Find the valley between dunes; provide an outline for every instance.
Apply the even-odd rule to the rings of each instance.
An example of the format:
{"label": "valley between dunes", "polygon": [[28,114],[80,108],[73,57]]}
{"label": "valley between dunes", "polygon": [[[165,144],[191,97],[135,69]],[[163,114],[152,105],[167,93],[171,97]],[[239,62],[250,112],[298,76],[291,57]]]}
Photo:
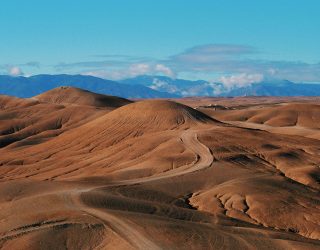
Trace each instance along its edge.
{"label": "valley between dunes", "polygon": [[320,98],[283,98],[261,97],[225,98],[187,98],[171,100],[131,100],[97,94],[71,87],[60,87],[29,99],[0,96],[0,249],[320,249]]}

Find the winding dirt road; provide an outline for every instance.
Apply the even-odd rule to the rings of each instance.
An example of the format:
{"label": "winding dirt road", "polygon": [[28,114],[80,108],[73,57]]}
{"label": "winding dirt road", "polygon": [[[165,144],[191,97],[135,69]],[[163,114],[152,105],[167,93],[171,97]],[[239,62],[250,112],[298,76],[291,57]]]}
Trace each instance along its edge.
{"label": "winding dirt road", "polygon": [[[90,207],[82,202],[80,197],[82,193],[89,192],[98,188],[96,187],[90,189],[86,189],[76,192],[78,196],[73,199],[76,203],[77,208],[84,212],[85,212],[92,216],[101,220],[106,226],[110,225],[113,230],[120,235],[126,235],[126,240],[133,246],[138,249],[160,249],[162,248],[146,237],[143,233],[139,232],[133,223],[119,218],[106,210]],[[184,143],[185,147],[193,151],[196,156],[196,160],[192,163],[169,171],[158,175],[149,177],[123,181],[116,185],[130,185],[154,181],[166,178],[174,177],[201,170],[211,166],[214,159],[208,147],[207,147],[198,140],[197,134],[197,130],[185,130],[181,135],[181,141]]]}
{"label": "winding dirt road", "polygon": [[187,149],[191,150],[195,155],[195,161],[189,164],[173,169],[169,171],[152,176],[135,179],[121,181],[117,184],[122,185],[130,185],[149,182],[183,175],[204,169],[210,167],[214,160],[214,158],[208,147],[201,143],[198,139],[197,134],[198,130],[186,130],[182,132],[180,138]]}
{"label": "winding dirt road", "polygon": [[125,220],[121,218],[121,219],[107,211],[89,207],[86,206],[81,203],[81,211],[85,212],[90,215],[100,220],[104,223],[105,227],[111,227],[114,232],[125,237],[125,241],[126,239],[130,245],[137,249],[153,249],[157,250],[158,249],[163,249],[150,240],[143,233],[139,232],[133,223]]}
{"label": "winding dirt road", "polygon": [[[211,166],[214,160],[214,158],[208,148],[198,140],[197,134],[198,130],[186,130],[181,133],[180,138],[185,147],[190,150],[195,154],[195,161],[184,166],[153,176],[118,182],[107,185],[90,187],[63,189],[57,192],[46,192],[41,195],[49,195],[47,194],[62,196],[67,200],[70,206],[77,210],[85,213],[99,220],[107,227],[111,227],[115,232],[121,236],[123,236],[132,247],[138,249],[162,249],[160,247],[142,232],[139,229],[135,223],[124,218],[119,217],[109,210],[102,208],[96,208],[84,203],[81,197],[82,194],[90,195],[91,192],[104,188],[126,185],[131,185],[155,181],[167,178],[170,178],[201,170]],[[1,235],[0,240],[1,240],[36,231],[55,226],[68,224],[68,221],[56,221],[52,222],[47,222],[40,224],[11,231],[6,234]]]}

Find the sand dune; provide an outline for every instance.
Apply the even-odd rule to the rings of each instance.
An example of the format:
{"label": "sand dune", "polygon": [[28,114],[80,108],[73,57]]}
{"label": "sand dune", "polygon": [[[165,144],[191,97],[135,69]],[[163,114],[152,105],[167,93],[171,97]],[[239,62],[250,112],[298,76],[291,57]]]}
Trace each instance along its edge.
{"label": "sand dune", "polygon": [[118,107],[131,103],[131,101],[122,98],[100,95],[79,89],[62,87],[64,88],[55,89],[36,97],[33,99],[22,99],[5,96],[0,96],[0,105],[1,109],[0,118],[1,122],[0,127],[0,147],[4,147],[14,143],[13,147],[20,146],[31,145],[40,143],[58,135],[68,130],[79,126],[100,116],[109,112]]}
{"label": "sand dune", "polygon": [[[209,108],[194,109],[176,102],[164,100],[138,101],[130,104],[116,100],[120,107],[112,111],[117,106],[108,106],[108,97],[100,97],[75,89],[57,89],[29,101],[10,97],[0,97],[1,132],[7,127],[24,123],[20,130],[11,133],[17,141],[3,146],[0,151],[0,247],[4,249],[116,249],[312,249],[318,249],[320,245],[319,166],[320,143],[318,139],[277,132],[241,127],[237,124],[229,124],[229,117],[237,118],[250,114],[250,118],[268,123],[270,127],[289,126],[295,118],[294,127],[303,126],[307,129],[317,130],[319,105],[308,102],[301,104],[291,103],[287,98],[284,103],[260,102],[248,104],[247,99],[237,99],[237,109],[213,110]],[[57,135],[46,138],[50,129],[48,117],[60,118],[69,113],[70,118],[62,121],[62,128],[51,128]],[[27,129],[41,132],[20,138],[16,134]],[[31,138],[42,135],[47,139],[31,143]],[[193,104],[205,105],[206,100],[190,100]],[[229,98],[220,100],[227,106],[231,103]],[[37,129],[40,123],[43,129]]]}
{"label": "sand dune", "polygon": [[233,121],[244,121],[254,123],[263,124],[275,127],[280,127],[297,126],[314,129],[320,129],[320,112],[319,114],[320,104],[293,103],[283,103],[285,104],[277,105],[265,108],[252,108],[248,110],[232,110],[228,112],[217,114],[217,117],[222,120]]}
{"label": "sand dune", "polygon": [[44,93],[34,97],[34,99],[44,102],[59,104],[68,104],[85,105],[99,107],[117,108],[132,102],[128,100],[123,98],[118,97],[99,94],[95,93],[85,90],[73,87],[67,87],[62,87],[56,88]]}

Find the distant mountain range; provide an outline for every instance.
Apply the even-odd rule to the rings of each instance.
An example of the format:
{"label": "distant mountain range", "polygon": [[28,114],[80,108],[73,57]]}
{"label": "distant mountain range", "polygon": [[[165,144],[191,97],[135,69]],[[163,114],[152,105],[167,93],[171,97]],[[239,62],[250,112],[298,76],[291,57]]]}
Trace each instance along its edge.
{"label": "distant mountain range", "polygon": [[62,86],[71,86],[91,91],[96,93],[112,95],[127,98],[158,98],[179,97],[176,95],[162,92],[140,85],[132,85],[124,84],[91,76],[79,75],[64,75],[37,75],[29,77],[15,77],[4,75],[0,75],[0,94],[8,95],[26,98],[35,96],[52,89]]}
{"label": "distant mountain range", "polygon": [[256,83],[249,86],[239,88],[220,94],[223,96],[320,96],[320,84],[295,83],[285,80],[281,81],[275,81]]}
{"label": "distant mountain range", "polygon": [[216,82],[210,82],[202,80],[193,81],[181,79],[174,79],[163,76],[139,76],[137,77],[124,80],[120,82],[130,85],[140,84],[155,90],[169,93],[184,97],[189,96],[320,96],[320,84],[295,83],[285,80],[273,80],[256,83],[243,87],[228,89],[222,83]]}
{"label": "distant mountain range", "polygon": [[320,84],[295,83],[285,80],[273,81],[266,81],[237,88],[226,88],[222,83],[216,82],[211,82],[200,80],[195,81],[180,79],[174,79],[163,76],[149,76],[145,75],[119,81],[113,81],[91,76],[79,75],[37,75],[29,77],[14,77],[6,75],[0,75],[0,94],[2,94],[26,98],[31,97],[60,86],[70,86],[88,90],[94,92],[128,98],[168,98],[192,96],[320,96]]}
{"label": "distant mountain range", "polygon": [[135,85],[140,84],[155,90],[168,93],[173,94],[180,96],[209,96],[216,95],[214,92],[218,85],[223,85],[218,83],[209,83],[208,81],[200,80],[195,81],[180,79],[174,79],[164,76],[155,76],[141,75],[143,76],[138,76],[134,78],[126,79],[120,82],[131,85]]}

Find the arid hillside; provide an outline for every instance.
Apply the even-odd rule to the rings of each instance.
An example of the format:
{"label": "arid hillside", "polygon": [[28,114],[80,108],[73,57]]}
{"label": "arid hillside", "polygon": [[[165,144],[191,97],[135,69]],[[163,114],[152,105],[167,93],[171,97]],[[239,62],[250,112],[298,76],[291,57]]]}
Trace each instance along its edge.
{"label": "arid hillside", "polygon": [[117,108],[132,102],[128,100],[123,98],[118,97],[99,94],[73,87],[62,87],[56,88],[44,93],[34,97],[34,99],[44,102],[59,104],[67,104],[84,105],[97,107],[110,108]]}
{"label": "arid hillside", "polygon": [[319,101],[315,98],[190,98],[170,100],[138,100],[134,102],[116,97],[100,95],[79,89],[61,87],[28,100],[0,95],[0,248],[5,249],[320,249],[320,152]]}
{"label": "arid hillside", "polygon": [[30,99],[24,99],[6,96],[0,96],[0,148],[12,144],[12,148],[20,145],[37,144],[56,136],[70,129],[84,124],[125,104],[131,103],[131,101],[121,98],[110,96],[99,95],[91,92],[69,87],[61,87]]}

